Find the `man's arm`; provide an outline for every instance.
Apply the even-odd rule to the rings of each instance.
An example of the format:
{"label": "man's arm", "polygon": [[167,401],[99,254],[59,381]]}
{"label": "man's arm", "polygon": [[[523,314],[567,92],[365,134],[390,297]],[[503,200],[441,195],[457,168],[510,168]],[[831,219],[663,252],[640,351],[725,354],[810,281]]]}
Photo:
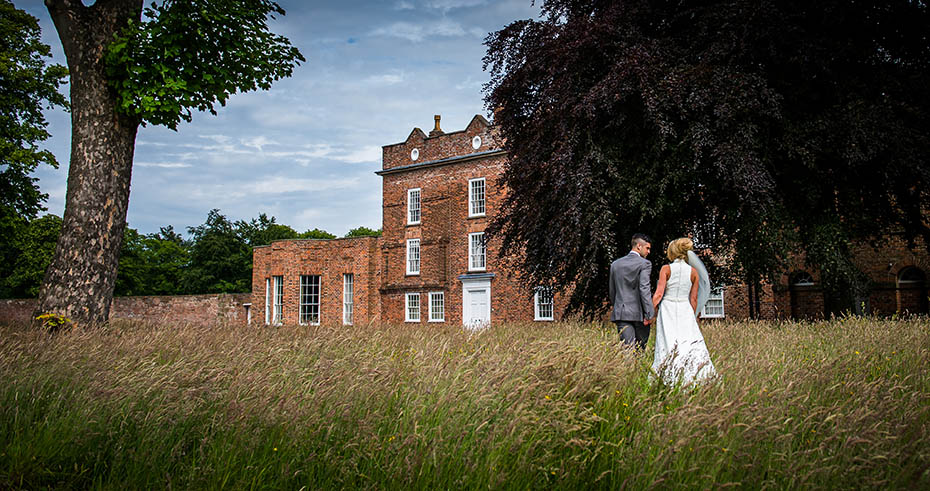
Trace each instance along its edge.
{"label": "man's arm", "polygon": [[652,294],[650,285],[651,273],[651,264],[648,260],[640,272],[639,287],[641,298],[642,308],[644,316],[644,320],[651,320],[655,315],[655,311],[652,304]]}

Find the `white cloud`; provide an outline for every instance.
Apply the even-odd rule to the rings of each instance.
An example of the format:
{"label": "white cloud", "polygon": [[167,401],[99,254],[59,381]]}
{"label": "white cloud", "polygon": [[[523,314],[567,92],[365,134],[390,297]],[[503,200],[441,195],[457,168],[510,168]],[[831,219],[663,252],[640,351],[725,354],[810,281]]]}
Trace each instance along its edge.
{"label": "white cloud", "polygon": [[407,1],[401,0],[395,4],[395,10],[411,10],[415,8],[415,7],[412,3]]}
{"label": "white cloud", "polygon": [[227,144],[232,141],[231,137],[225,135],[215,134],[209,134],[207,135],[199,135],[199,138],[208,139],[213,141],[219,144]]}
{"label": "white cloud", "polygon": [[291,177],[277,176],[273,176],[257,181],[254,185],[250,186],[250,195],[255,193],[266,194],[280,194],[296,192],[305,192],[328,191],[342,189],[351,189],[357,187],[359,183],[358,178],[314,179],[296,179]]}
{"label": "white cloud", "polygon": [[382,155],[382,149],[378,146],[367,146],[342,154],[328,156],[332,159],[348,163],[380,162]]}
{"label": "white cloud", "polygon": [[240,142],[243,146],[255,148],[260,152],[262,152],[265,145],[277,145],[278,143],[263,136],[259,136],[257,137],[246,138],[244,139],[240,139]]}
{"label": "white cloud", "polygon": [[441,10],[444,12],[448,12],[450,10],[461,8],[468,8],[487,4],[487,0],[431,0],[426,2],[426,6],[430,8]]}
{"label": "white cloud", "polygon": [[393,71],[389,73],[369,76],[364,80],[364,84],[378,86],[395,85],[404,82],[406,75],[401,71]]}
{"label": "white cloud", "polygon": [[134,165],[141,167],[173,168],[187,168],[192,166],[189,164],[178,162],[134,162]]}
{"label": "white cloud", "polygon": [[[441,36],[442,37],[461,37],[467,34],[475,35],[475,28],[467,31],[458,23],[447,19],[443,19],[435,23],[423,25],[403,21],[394,23],[387,26],[375,29],[371,34],[375,36],[394,37],[408,40],[414,42],[420,42],[429,37]],[[484,31],[479,29],[479,34],[475,37],[484,37]]]}

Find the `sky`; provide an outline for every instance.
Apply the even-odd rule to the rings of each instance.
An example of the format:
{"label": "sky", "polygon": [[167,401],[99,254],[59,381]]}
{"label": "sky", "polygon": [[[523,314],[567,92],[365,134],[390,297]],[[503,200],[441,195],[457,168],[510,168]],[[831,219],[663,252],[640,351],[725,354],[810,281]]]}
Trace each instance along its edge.
{"label": "sky", "polygon": [[[231,220],[249,220],[264,212],[299,232],[316,228],[341,236],[355,227],[381,228],[381,178],[374,173],[381,168],[381,146],[404,141],[414,126],[429,132],[435,114],[441,115],[443,131],[463,130],[475,114],[486,114],[481,87],[490,77],[482,68],[485,35],[519,19],[538,18],[540,8],[529,0],[277,0],[288,14],[271,22],[271,30],[288,38],[307,58],[290,78],[276,82],[270,90],[234,95],[223,108],[217,105],[218,116],[195,112],[192,123],[182,123],[176,132],[159,126],[141,127],[137,136],[127,224],[142,233],[153,233],[170,224],[180,233],[205,222],[208,212],[215,208]],[[52,137],[42,145],[56,155],[60,169],[42,166],[35,172],[41,191],[48,194],[47,213],[63,214],[70,146],[70,116],[62,110],[46,111]],[[60,41],[42,0],[14,0],[15,5],[39,18],[44,43],[52,46],[52,63],[66,64]]]}

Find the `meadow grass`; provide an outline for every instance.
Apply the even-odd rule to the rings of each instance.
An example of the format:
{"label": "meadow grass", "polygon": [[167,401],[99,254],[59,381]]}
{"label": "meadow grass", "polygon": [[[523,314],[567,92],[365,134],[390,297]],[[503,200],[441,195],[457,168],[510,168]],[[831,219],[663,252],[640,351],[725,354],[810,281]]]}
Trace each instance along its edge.
{"label": "meadow grass", "polygon": [[436,326],[240,327],[211,328],[123,323],[102,329],[49,334],[16,325],[0,327],[0,488],[447,488],[762,488],[930,488],[930,320],[882,320],[854,317],[821,322],[727,322],[702,325],[719,378],[696,388],[668,387],[650,380],[651,346],[644,357],[619,346],[615,330],[599,324],[572,323],[499,325],[479,332]]}

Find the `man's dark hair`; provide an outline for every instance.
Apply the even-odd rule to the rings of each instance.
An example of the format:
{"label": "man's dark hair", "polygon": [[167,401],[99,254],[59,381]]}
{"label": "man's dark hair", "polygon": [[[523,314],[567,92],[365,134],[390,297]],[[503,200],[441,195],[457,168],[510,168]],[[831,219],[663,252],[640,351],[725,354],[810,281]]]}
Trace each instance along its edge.
{"label": "man's dark hair", "polygon": [[651,244],[652,242],[651,238],[644,234],[640,233],[637,233],[633,235],[631,242],[631,248],[635,248],[638,243],[643,242]]}

